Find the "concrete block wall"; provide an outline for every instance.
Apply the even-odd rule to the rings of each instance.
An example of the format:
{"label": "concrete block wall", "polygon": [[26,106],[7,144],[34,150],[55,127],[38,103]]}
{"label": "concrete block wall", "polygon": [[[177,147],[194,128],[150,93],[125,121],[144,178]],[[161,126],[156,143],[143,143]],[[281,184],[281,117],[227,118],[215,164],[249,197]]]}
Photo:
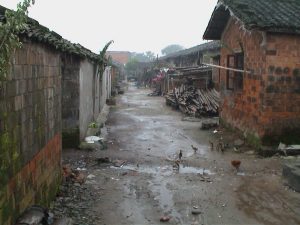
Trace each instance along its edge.
{"label": "concrete block wall", "polygon": [[252,72],[244,74],[243,90],[233,91],[226,89],[226,70],[220,70],[220,87],[222,103],[221,104],[221,119],[227,124],[240,130],[250,136],[259,139],[264,139],[265,136],[279,135],[283,133],[285,129],[291,126],[299,128],[299,117],[300,113],[299,106],[299,78],[297,67],[300,71],[299,61],[300,63],[299,36],[281,35],[268,34],[264,37],[263,32],[251,31],[251,32],[241,29],[241,24],[235,20],[231,20],[222,36],[222,44],[220,65],[227,67],[227,55],[244,50],[244,69]]}
{"label": "concrete block wall", "polygon": [[18,216],[31,204],[38,204],[47,205],[52,197],[56,194],[57,189],[60,182],[61,172],[61,82],[60,57],[58,53],[41,44],[33,43],[28,41],[23,44],[22,49],[16,51],[12,61],[11,72],[5,81],[0,81],[0,192],[0,225],[9,225],[13,224]]}
{"label": "concrete block wall", "polygon": [[97,72],[95,64],[87,60],[83,60],[80,64],[80,77],[79,75],[80,83],[79,110],[79,120],[80,140],[84,139],[88,128],[89,124],[95,120],[94,116],[95,112],[95,103],[96,95],[95,90],[98,89],[96,86],[100,85],[100,81],[96,80],[97,74]]}
{"label": "concrete block wall", "polygon": [[79,137],[79,113],[80,79],[80,65],[81,59],[76,56],[68,54],[62,54],[61,56],[62,86],[62,134],[63,138],[62,140],[64,148],[74,147],[78,147],[80,138]]}

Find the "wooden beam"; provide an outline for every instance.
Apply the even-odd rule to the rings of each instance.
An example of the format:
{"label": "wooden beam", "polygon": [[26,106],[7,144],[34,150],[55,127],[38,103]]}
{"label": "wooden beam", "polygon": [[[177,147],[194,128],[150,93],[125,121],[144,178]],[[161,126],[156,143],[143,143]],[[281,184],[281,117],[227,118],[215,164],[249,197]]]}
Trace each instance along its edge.
{"label": "wooden beam", "polygon": [[228,70],[236,72],[249,73],[249,74],[253,73],[251,71],[236,69],[228,67],[225,67],[217,65],[212,64],[202,63],[204,65],[216,68]]}

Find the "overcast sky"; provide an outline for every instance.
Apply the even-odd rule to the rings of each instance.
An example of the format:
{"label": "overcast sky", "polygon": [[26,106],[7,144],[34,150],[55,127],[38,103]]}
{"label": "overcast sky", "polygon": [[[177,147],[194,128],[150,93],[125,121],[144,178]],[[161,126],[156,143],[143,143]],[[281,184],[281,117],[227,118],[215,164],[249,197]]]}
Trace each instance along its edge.
{"label": "overcast sky", "polygon": [[[140,52],[151,51],[161,55],[161,49],[171,44],[178,44],[188,48],[204,42],[202,37],[209,20],[212,12],[218,0],[111,0],[35,0],[35,4],[29,9],[29,16],[37,20],[41,24],[58,33],[63,37],[75,43],[79,43],[95,52],[99,52],[109,40],[114,40],[114,43],[110,46],[109,50]],[[1,5],[15,10],[19,0],[0,0]]]}

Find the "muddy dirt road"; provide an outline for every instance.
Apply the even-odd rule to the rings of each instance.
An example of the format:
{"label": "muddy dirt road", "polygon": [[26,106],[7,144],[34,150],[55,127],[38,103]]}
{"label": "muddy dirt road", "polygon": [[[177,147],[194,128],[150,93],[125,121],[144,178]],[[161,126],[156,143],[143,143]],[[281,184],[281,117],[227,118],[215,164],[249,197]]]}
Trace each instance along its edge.
{"label": "muddy dirt road", "polygon": [[[248,153],[235,153],[231,147],[223,153],[211,149],[209,141],[216,141],[217,137],[211,130],[205,131],[200,130],[201,121],[193,122],[184,119],[182,114],[166,106],[164,98],[146,96],[151,91],[130,86],[128,90],[124,95],[118,97],[117,105],[112,107],[106,126],[108,134],[108,149],[76,153],[69,151],[64,151],[64,161],[71,163],[80,160],[85,163],[87,169],[86,174],[90,175],[80,192],[89,191],[90,197],[84,197],[82,201],[90,202],[77,213],[77,220],[85,216],[87,222],[77,224],[160,224],[160,217],[167,216],[171,219],[166,224],[203,224],[207,225],[220,224],[264,224],[268,225],[283,224],[300,224],[300,195],[284,185],[281,179],[281,158],[259,158],[247,149]],[[108,157],[112,160],[123,160],[127,162],[121,167],[116,167],[111,164],[93,164],[93,158]],[[242,164],[238,175],[230,163],[232,159],[241,160]],[[173,164],[181,148],[183,155],[179,170]],[[196,153],[191,146],[197,147]],[[71,206],[76,207],[75,203]]]}

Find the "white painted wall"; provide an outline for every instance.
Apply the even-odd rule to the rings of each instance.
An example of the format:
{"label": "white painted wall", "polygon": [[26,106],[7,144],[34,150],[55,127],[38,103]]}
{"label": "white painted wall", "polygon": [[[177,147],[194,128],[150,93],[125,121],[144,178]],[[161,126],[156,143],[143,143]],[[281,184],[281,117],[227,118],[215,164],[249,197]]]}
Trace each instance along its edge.
{"label": "white painted wall", "polygon": [[111,67],[106,67],[102,77],[102,81],[100,80],[100,76],[97,72],[95,65],[91,62],[87,60],[83,60],[80,65],[80,92],[79,121],[80,139],[82,140],[85,138],[88,127],[91,122],[95,121],[106,103],[106,99],[109,99],[111,96]]}
{"label": "white painted wall", "polygon": [[93,93],[94,79],[95,73],[93,64],[87,60],[85,60],[81,62],[80,67],[80,93],[79,114],[79,123],[80,137],[81,141],[85,137],[87,129],[89,125],[94,119],[94,98]]}

